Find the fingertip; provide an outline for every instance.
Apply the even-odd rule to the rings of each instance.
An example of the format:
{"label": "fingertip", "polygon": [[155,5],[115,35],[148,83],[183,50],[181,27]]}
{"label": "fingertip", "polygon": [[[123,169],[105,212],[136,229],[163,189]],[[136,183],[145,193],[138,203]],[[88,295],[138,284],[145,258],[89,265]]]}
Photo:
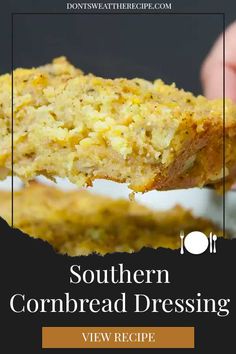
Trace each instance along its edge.
{"label": "fingertip", "polygon": [[203,64],[203,67],[201,73],[201,79],[203,90],[203,94],[209,99],[222,98],[223,96],[223,73],[222,64],[221,64],[217,62],[213,62],[210,60],[206,60],[205,64]]}
{"label": "fingertip", "polygon": [[225,73],[225,96],[226,98],[230,98],[232,101],[236,102],[236,71],[232,68],[226,68]]}

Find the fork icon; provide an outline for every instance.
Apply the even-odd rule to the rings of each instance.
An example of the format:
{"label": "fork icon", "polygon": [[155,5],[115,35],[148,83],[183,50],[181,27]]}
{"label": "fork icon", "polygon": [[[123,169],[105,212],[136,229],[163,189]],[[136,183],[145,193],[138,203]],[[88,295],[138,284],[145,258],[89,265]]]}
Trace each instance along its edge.
{"label": "fork icon", "polygon": [[180,254],[184,254],[184,235],[185,237],[184,232],[183,230],[180,231],[180,235],[181,245]]}

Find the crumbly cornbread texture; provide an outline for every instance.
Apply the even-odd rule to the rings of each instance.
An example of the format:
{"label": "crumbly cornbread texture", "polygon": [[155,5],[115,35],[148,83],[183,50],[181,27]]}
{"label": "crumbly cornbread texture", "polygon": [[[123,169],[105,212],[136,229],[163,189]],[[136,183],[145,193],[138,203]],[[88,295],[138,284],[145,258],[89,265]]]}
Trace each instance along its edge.
{"label": "crumbly cornbread texture", "polygon": [[[54,187],[34,183],[14,194],[14,226],[31,236],[40,238],[49,242],[58,252],[72,256],[85,255],[95,252],[101,254],[117,252],[135,252],[144,247],[150,247],[154,248],[163,247],[174,249],[180,248],[179,234],[181,229],[186,233],[197,230],[204,232],[208,235],[211,231],[220,234],[219,228],[206,219],[194,217],[191,212],[179,206],[167,211],[154,212],[139,204],[125,200],[113,200],[109,198],[91,194],[87,191],[62,191]],[[1,201],[0,208],[0,214],[6,221],[11,222],[11,193],[1,191],[0,196]]]}
{"label": "crumbly cornbread texture", "polygon": [[[79,186],[91,185],[94,179],[103,178],[121,182],[127,182],[134,191],[145,191],[155,189],[163,190],[199,186],[210,184],[219,185],[223,175],[223,100],[210,101],[201,96],[196,97],[192,94],[176,88],[174,84],[166,85],[160,79],[152,82],[141,79],[106,79],[89,75],[83,75],[81,71],[76,69],[63,58],[57,58],[51,64],[35,69],[18,69],[14,71],[13,79],[14,89],[14,174],[25,181],[33,179],[39,174],[51,178],[55,176],[65,177]],[[11,75],[2,75],[0,80],[0,170],[2,179],[11,173]],[[227,99],[226,104],[225,139],[225,168],[228,184],[232,183],[236,175],[236,106]]]}

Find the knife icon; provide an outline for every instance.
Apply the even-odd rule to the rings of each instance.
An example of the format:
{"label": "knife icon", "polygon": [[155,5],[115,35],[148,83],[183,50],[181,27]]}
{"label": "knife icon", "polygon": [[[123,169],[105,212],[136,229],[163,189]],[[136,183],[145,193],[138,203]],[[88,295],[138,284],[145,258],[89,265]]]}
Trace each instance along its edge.
{"label": "knife icon", "polygon": [[210,246],[210,253],[213,253],[212,240],[212,231],[209,236]]}

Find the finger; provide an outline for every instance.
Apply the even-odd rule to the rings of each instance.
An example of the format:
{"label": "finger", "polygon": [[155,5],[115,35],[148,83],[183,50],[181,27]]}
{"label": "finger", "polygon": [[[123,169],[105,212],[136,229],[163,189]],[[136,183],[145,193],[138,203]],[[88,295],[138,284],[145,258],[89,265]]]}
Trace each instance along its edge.
{"label": "finger", "polygon": [[[204,94],[211,99],[219,97],[223,97],[223,34],[217,40],[205,61],[204,61],[201,72],[201,77],[203,86]],[[236,102],[236,39],[236,21],[228,28],[225,34],[225,50],[226,48],[225,57],[225,87],[226,91],[225,93],[226,97],[230,98]]]}
{"label": "finger", "polygon": [[[208,68],[203,80],[202,79],[204,91],[205,96],[210,99],[219,98],[223,98],[223,68],[221,63],[214,63]],[[229,67],[225,67],[225,97],[229,98],[236,102],[236,71]]]}
{"label": "finger", "polygon": [[226,89],[225,96],[227,98],[229,98],[236,102],[236,70],[233,69],[229,67],[226,67],[225,72],[226,77],[225,78],[225,91]]}

